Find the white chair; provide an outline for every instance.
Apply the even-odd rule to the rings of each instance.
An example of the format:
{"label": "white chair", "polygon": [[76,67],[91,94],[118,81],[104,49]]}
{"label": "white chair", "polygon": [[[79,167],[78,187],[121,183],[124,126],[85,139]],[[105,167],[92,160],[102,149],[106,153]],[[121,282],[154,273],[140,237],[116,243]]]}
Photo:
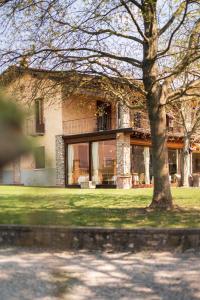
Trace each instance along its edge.
{"label": "white chair", "polygon": [[88,182],[89,180],[89,176],[79,176],[78,181],[79,185],[80,184],[84,182]]}

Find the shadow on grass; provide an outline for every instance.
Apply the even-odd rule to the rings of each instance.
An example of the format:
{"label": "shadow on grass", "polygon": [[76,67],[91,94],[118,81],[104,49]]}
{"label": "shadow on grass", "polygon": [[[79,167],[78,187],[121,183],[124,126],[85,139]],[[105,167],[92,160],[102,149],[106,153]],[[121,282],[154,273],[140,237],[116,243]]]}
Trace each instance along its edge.
{"label": "shadow on grass", "polygon": [[88,208],[80,207],[75,208],[60,212],[56,210],[42,209],[29,210],[23,209],[16,209],[0,212],[0,223],[3,224],[42,225],[54,225],[77,226],[94,226],[126,228],[143,227],[169,227],[173,228],[182,227],[189,228],[200,227],[199,211],[191,209],[184,211],[156,212],[158,211],[148,212],[143,208],[122,209],[116,208],[102,208],[86,207]]}
{"label": "shadow on grass", "polygon": [[45,225],[85,226],[91,226],[114,227],[123,228],[146,227],[196,227],[200,227],[200,210],[190,207],[183,209],[165,212],[155,211],[146,211],[145,207],[148,206],[151,200],[150,192],[144,193],[140,191],[125,193],[126,192],[108,191],[88,192],[84,191],[60,192],[55,193],[53,190],[48,193],[48,188],[46,193],[42,192],[26,193],[18,194],[14,192],[10,194],[4,194],[0,195],[0,224]]}

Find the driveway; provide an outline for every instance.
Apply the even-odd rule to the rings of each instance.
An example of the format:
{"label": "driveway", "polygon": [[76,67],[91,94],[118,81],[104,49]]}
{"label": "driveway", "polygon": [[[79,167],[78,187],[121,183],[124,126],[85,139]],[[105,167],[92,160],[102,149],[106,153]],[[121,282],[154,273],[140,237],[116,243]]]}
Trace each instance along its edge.
{"label": "driveway", "polygon": [[34,250],[23,248],[0,248],[0,300],[56,300],[60,299],[73,300],[131,300],[136,299],[161,300],[181,300],[200,299],[200,253],[189,252],[181,254],[176,254],[167,252],[157,253],[144,252],[135,254],[129,253],[90,253],[82,251],[74,252],[45,251],[40,249]]}

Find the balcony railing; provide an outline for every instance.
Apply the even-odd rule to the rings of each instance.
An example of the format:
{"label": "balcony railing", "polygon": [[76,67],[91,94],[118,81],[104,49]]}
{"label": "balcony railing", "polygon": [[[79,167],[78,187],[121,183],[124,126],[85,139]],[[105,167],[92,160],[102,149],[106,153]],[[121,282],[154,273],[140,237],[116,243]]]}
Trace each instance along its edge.
{"label": "balcony railing", "polygon": [[150,127],[149,120],[147,116],[147,115],[139,113],[140,114],[135,113],[135,114],[131,116],[130,121],[130,127],[132,127],[134,131],[135,130],[139,132],[146,132],[146,133],[150,132]]}
{"label": "balcony railing", "polygon": [[[134,117],[133,115],[130,121],[130,127],[132,127],[135,131],[143,133],[149,133],[150,135],[150,125],[149,120],[147,115],[143,114],[141,114],[140,117]],[[173,120],[170,125],[170,126],[167,127],[168,135],[169,136],[176,137],[183,136],[183,128],[179,123],[174,120]]]}
{"label": "balcony railing", "polygon": [[117,128],[116,123],[116,119],[112,118],[105,116],[107,117],[99,117],[101,118],[95,117],[87,118],[71,120],[63,122],[63,128],[64,134],[70,135],[86,133],[103,131],[112,130]]}
{"label": "balcony railing", "polygon": [[[95,132],[111,130],[120,128],[119,124],[121,123],[114,118],[107,117],[102,118],[96,117],[70,120],[66,121],[63,122],[63,133],[66,135],[71,135],[88,133]],[[150,128],[149,121],[147,115],[146,115],[142,113],[142,114],[136,116],[136,117],[133,115],[130,120],[129,126],[126,126],[132,128],[134,132],[135,131],[142,133],[150,134]],[[177,137],[179,137],[183,135],[183,128],[177,123],[176,123],[174,119],[172,126],[168,128],[168,136]]]}

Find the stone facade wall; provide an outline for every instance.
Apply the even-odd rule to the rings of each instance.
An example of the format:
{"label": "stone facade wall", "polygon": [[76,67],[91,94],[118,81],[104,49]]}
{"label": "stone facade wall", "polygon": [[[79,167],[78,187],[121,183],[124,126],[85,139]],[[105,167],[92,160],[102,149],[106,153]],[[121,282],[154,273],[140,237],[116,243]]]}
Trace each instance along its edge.
{"label": "stone facade wall", "polygon": [[73,228],[46,226],[29,226],[7,225],[0,225],[0,246],[17,246],[40,247],[58,248],[68,250],[77,250],[81,249],[92,250],[115,251],[115,252],[124,251],[129,251],[133,252],[146,250],[159,251],[173,250],[184,251],[191,248],[196,250],[200,250],[200,229],[129,229],[116,229],[94,228]]}
{"label": "stone facade wall", "polygon": [[122,133],[118,133],[116,139],[117,160],[117,188],[120,188],[127,189],[132,187],[131,176],[130,172],[131,170],[131,160],[130,151],[131,147],[130,142],[130,134]]}
{"label": "stone facade wall", "polygon": [[64,186],[65,184],[65,150],[64,141],[62,137],[62,135],[57,135],[56,138],[56,185],[60,186]]}

